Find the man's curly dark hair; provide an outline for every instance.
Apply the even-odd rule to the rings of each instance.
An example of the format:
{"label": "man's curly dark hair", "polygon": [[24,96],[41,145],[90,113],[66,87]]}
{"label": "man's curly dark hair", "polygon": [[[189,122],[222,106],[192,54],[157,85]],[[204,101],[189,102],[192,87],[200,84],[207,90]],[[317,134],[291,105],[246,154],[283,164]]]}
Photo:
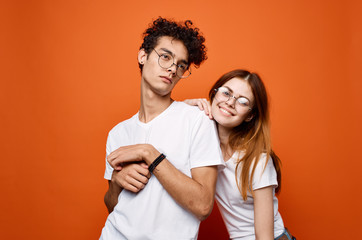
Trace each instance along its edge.
{"label": "man's curly dark hair", "polygon": [[[167,36],[171,37],[178,40],[182,41],[186,48],[188,52],[188,65],[194,64],[196,68],[199,67],[202,62],[207,59],[206,52],[206,48],[204,44],[205,39],[200,33],[198,28],[194,27],[192,21],[187,20],[183,23],[179,23],[160,17],[158,19],[154,20],[152,24],[143,34],[143,42],[140,49],[144,49],[148,55],[156,45],[160,37]],[[143,65],[139,64],[140,69],[142,70]]]}

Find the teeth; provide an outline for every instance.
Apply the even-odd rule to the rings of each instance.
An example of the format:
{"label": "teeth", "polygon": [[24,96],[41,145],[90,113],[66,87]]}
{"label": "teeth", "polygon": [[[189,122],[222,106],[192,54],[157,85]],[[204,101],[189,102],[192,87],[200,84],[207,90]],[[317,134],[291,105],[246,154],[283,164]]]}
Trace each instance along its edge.
{"label": "teeth", "polygon": [[220,112],[221,111],[229,115],[231,115],[229,112],[224,109],[220,108]]}

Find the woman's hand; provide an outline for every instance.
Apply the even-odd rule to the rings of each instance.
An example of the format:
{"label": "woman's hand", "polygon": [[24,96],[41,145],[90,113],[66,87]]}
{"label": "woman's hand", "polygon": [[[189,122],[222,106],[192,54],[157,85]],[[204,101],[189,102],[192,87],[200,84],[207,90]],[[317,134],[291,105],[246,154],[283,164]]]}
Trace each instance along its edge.
{"label": "woman's hand", "polygon": [[190,105],[193,106],[198,106],[199,109],[205,112],[206,115],[209,116],[210,119],[213,119],[211,111],[211,105],[209,101],[207,99],[203,98],[198,98],[200,99],[188,99],[184,100],[185,103]]}

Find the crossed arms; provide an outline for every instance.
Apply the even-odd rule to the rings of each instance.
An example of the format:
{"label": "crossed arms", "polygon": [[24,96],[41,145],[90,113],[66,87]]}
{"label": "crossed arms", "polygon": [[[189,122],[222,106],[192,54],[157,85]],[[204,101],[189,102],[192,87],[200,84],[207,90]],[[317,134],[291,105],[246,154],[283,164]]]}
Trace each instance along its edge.
{"label": "crossed arms", "polygon": [[[200,220],[204,220],[211,213],[213,206],[216,182],[217,178],[217,166],[200,167],[191,169],[191,178],[181,172],[172,165],[166,158],[157,166],[153,172],[166,191],[171,195],[171,197],[183,207],[192,213]],[[114,169],[111,180],[109,182],[109,188],[105,195],[104,200],[109,212],[112,212],[114,207],[118,202],[118,196],[123,189],[125,189],[133,192],[137,192],[143,189],[151,176],[147,168],[161,153],[149,144],[138,144],[121,147],[109,154],[107,160]],[[136,164],[132,162],[140,162],[140,164]]]}

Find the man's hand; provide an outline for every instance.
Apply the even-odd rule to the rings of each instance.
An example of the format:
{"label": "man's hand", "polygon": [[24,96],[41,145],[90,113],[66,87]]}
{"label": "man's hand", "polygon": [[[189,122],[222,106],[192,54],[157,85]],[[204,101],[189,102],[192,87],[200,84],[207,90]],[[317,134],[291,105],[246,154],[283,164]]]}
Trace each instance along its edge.
{"label": "man's hand", "polygon": [[132,192],[137,193],[143,189],[148,182],[148,180],[151,176],[150,171],[149,173],[148,166],[143,162],[139,163],[135,163],[127,164],[123,166],[121,171],[114,170],[112,176],[112,181],[122,188]]}
{"label": "man's hand", "polygon": [[107,160],[112,167],[116,170],[120,170],[124,167],[126,163],[137,162],[143,161],[148,165],[150,165],[160,154],[152,145],[148,144],[138,144],[134,145],[124,146],[119,148],[108,155]]}
{"label": "man's hand", "polygon": [[[125,189],[130,191],[136,193],[143,189],[148,182],[151,175],[148,169],[148,165],[143,162],[136,163],[129,163],[123,164],[123,168],[119,166],[118,168],[123,170],[114,170],[112,174],[111,180],[109,180],[109,187],[105,195],[104,200],[109,213],[111,213],[118,202],[118,197],[122,190]],[[118,156],[115,152],[114,156]],[[122,152],[122,149],[119,150]]]}

